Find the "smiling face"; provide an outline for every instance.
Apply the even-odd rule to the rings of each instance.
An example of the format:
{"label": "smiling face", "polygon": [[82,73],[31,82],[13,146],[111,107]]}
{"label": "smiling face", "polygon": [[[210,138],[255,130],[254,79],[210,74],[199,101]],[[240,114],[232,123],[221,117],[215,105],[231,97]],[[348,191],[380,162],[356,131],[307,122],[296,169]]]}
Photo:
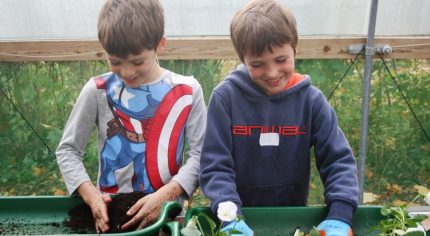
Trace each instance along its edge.
{"label": "smiling face", "polygon": [[279,93],[283,91],[294,72],[295,64],[294,65],[295,52],[289,43],[281,46],[272,46],[272,52],[266,50],[259,56],[253,55],[249,53],[244,53],[244,63],[248,70],[253,81],[258,85],[270,96]]}
{"label": "smiling face", "polygon": [[142,84],[145,84],[153,82],[161,76],[162,70],[158,64],[156,59],[157,57],[155,50],[145,50],[137,55],[130,55],[125,58],[115,56],[111,55],[108,55],[108,63],[113,73],[117,74],[127,87],[135,88]]}

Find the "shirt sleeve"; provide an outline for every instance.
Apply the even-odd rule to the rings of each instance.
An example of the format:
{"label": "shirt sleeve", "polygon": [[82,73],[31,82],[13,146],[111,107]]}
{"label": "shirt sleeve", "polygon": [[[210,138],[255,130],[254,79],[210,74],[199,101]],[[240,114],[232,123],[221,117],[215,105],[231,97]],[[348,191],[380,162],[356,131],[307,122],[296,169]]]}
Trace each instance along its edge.
{"label": "shirt sleeve", "polygon": [[345,136],[339,127],[337,118],[335,112],[321,93],[318,104],[316,103],[314,115],[312,121],[312,140],[314,147],[316,162],[324,188],[325,201],[329,208],[329,213],[327,218],[341,220],[346,222],[351,225],[352,221],[352,216],[358,204],[358,182],[356,164],[351,148]]}
{"label": "shirt sleeve", "polygon": [[203,92],[201,86],[198,81],[193,78],[192,79],[196,81],[193,85],[192,102],[192,108],[189,114],[186,124],[186,128],[185,133],[189,148],[187,159],[183,166],[179,170],[177,174],[171,179],[176,181],[185,191],[189,197],[194,192],[198,185],[198,177],[200,166],[200,159],[202,143],[203,143],[204,134],[206,127],[206,106],[204,100]]}
{"label": "shirt sleeve", "polygon": [[56,156],[58,165],[64,179],[68,191],[71,196],[75,191],[83,182],[90,181],[90,177],[87,173],[82,160],[88,140],[92,132],[95,125],[97,114],[97,90],[94,82],[91,78],[83,88],[74,106],[65,127],[62,138],[56,151]]}
{"label": "shirt sleeve", "polygon": [[233,144],[231,132],[231,113],[229,107],[229,100],[224,98],[214,90],[208,108],[207,128],[202,151],[200,175],[200,181],[201,187],[204,193],[211,201],[211,208],[213,212],[217,212],[218,204],[225,201],[232,201],[237,205],[240,213],[241,201],[239,195],[236,190],[234,163],[232,155]]}

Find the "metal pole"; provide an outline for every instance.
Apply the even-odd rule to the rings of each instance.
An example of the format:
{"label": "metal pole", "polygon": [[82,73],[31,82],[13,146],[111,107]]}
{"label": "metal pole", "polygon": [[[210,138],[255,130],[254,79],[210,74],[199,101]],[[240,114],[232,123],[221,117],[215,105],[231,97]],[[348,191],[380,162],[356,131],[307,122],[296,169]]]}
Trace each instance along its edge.
{"label": "metal pole", "polygon": [[363,204],[364,182],[365,173],[366,157],[367,144],[368,122],[369,105],[371,85],[373,58],[374,54],[375,56],[374,40],[376,20],[377,12],[378,0],[372,0],[371,3],[370,16],[369,20],[367,42],[365,48],[365,66],[364,75],[365,73],[363,89],[362,112],[361,137],[359,151],[358,179],[359,185],[359,204],[362,205]]}

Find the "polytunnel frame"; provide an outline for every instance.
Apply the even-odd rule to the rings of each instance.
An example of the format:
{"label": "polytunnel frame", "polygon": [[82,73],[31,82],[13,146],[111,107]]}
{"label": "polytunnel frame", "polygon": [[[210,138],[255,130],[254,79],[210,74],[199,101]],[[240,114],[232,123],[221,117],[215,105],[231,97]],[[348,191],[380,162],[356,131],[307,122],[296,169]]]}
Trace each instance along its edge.
{"label": "polytunnel frame", "polygon": [[[349,45],[347,50],[349,54],[360,54],[364,52],[364,59],[365,63],[364,70],[363,91],[362,100],[362,109],[361,130],[359,148],[358,176],[359,194],[359,205],[363,205],[365,177],[367,146],[368,126],[369,112],[370,96],[372,75],[373,61],[375,54],[386,55],[392,53],[392,48],[390,45],[386,44],[375,45],[375,34],[378,5],[379,0],[371,0],[371,4],[366,44],[364,45],[357,44]],[[428,139],[427,133],[423,130],[427,138]],[[421,128],[421,124],[419,124]]]}
{"label": "polytunnel frame", "polygon": [[371,5],[368,30],[367,40],[364,52],[365,54],[364,82],[363,86],[362,109],[361,136],[360,138],[359,151],[358,180],[359,186],[359,205],[363,205],[364,186],[365,178],[365,172],[366,158],[367,146],[368,124],[369,109],[370,95],[372,74],[371,72],[373,65],[373,56],[375,55],[374,44],[375,29],[378,4],[378,0],[372,0]]}

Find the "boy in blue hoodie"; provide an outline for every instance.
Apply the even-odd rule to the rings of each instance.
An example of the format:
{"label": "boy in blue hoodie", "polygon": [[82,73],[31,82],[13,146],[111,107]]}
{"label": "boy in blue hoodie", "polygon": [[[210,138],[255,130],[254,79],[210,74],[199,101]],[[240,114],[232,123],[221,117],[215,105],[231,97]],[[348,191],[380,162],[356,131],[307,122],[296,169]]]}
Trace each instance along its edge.
{"label": "boy in blue hoodie", "polygon": [[[225,80],[214,89],[208,108],[207,128],[201,156],[200,182],[203,192],[211,201],[211,208],[215,212],[221,202],[232,201],[237,205],[240,213],[240,206],[306,206],[309,191],[310,171],[310,148],[314,147],[316,165],[325,188],[325,201],[329,209],[326,219],[318,225],[318,229],[326,231],[326,235],[345,236],[352,233],[351,228],[353,213],[358,205],[358,188],[355,159],[346,138],[338,126],[336,114],[320,90],[311,85],[309,76],[296,73],[294,61],[298,48],[298,36],[294,15],[276,0],[254,0],[235,14],[230,27],[231,38],[236,51],[243,64],[229,74]],[[247,235],[254,234],[244,221],[228,223],[224,230],[235,227]]]}

